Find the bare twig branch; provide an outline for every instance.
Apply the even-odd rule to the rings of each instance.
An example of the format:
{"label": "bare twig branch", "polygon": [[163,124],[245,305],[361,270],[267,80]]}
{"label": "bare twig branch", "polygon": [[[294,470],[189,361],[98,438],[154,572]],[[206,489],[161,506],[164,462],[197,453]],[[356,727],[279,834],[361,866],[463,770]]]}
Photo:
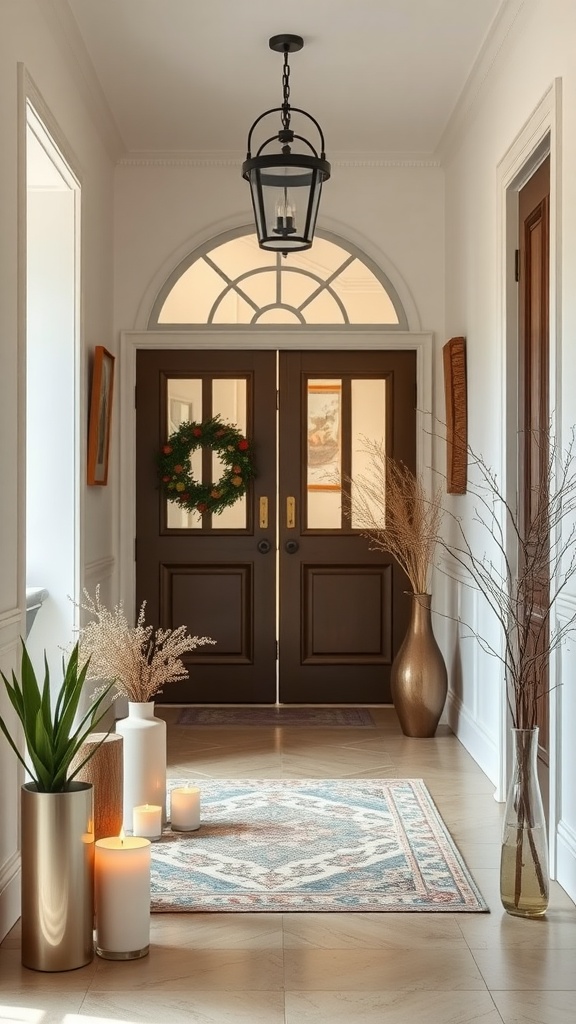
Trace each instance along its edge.
{"label": "bare twig branch", "polygon": [[495,616],[503,635],[503,655],[466,623],[483,650],[499,658],[505,665],[508,703],[515,728],[532,728],[536,723],[538,704],[549,690],[548,665],[550,654],[561,646],[576,631],[576,613],[561,625],[551,627],[552,612],[556,601],[576,574],[576,444],[574,427],[566,451],[561,454],[555,442],[534,432],[532,439],[536,446],[546,445],[546,459],[542,458],[539,484],[532,496],[530,520],[524,523],[519,511],[507,501],[496,475],[483,458],[467,446],[469,464],[477,479],[471,482],[468,489],[475,499],[472,521],[484,531],[495,557],[477,553],[460,518],[448,512],[456,526],[457,538],[455,542],[440,540],[441,545],[458,565],[465,569],[473,586],[481,592]]}

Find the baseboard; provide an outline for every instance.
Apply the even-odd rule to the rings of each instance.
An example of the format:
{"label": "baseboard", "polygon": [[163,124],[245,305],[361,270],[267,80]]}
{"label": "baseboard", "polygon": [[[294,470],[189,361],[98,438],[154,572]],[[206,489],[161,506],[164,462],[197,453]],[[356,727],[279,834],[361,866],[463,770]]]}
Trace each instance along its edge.
{"label": "baseboard", "polygon": [[561,819],[557,829],[557,853],[556,878],[558,882],[576,904],[576,832]]}
{"label": "baseboard", "polygon": [[0,942],[7,935],[20,916],[21,908],[20,867],[20,855],[18,851],[6,862],[0,871]]}
{"label": "baseboard", "polygon": [[449,692],[446,707],[447,719],[451,729],[485,774],[494,784],[497,789],[498,769],[498,761],[497,750],[493,740],[485,731],[480,728],[477,721],[473,718],[459,699]]}

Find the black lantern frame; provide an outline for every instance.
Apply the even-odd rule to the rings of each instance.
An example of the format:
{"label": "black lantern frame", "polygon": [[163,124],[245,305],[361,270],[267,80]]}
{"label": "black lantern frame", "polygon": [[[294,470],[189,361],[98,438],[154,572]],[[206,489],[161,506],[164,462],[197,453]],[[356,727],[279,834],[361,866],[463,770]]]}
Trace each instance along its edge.
{"label": "black lantern frame", "polygon": [[[242,176],[249,182],[259,245],[263,249],[285,254],[308,249],[312,246],[323,183],[330,178],[331,168],[325,157],[324,133],[315,118],[303,109],[290,106],[289,99],[290,92],[288,54],[303,49],[303,38],[285,34],[271,37],[269,44],[271,49],[284,53],[282,105],[266,111],[255,120],[250,129],[247,144],[247,156],[242,166]],[[255,128],[266,118],[279,112],[282,128],[274,135],[265,139],[252,157],[252,139]],[[318,149],[304,136],[295,133],[291,127],[291,116],[294,112],[310,120],[318,134],[320,143]],[[299,142],[307,149],[304,153],[293,153],[293,142]],[[268,150],[275,144],[280,144],[280,152],[272,153]]]}

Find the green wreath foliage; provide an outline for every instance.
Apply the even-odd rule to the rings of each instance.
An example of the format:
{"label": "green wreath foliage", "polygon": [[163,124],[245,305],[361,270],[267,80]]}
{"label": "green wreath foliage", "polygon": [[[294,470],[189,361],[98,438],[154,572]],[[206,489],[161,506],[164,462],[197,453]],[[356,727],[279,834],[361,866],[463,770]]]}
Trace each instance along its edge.
{"label": "green wreath foliage", "polygon": [[[159,455],[159,471],[161,488],[165,497],[186,511],[193,512],[219,514],[227,507],[233,505],[246,491],[250,481],[255,475],[249,442],[236,427],[216,416],[203,422],[185,422],[169,436]],[[190,454],[200,447],[217,452],[225,468],[222,477],[215,483],[203,484],[195,480],[191,472]]]}

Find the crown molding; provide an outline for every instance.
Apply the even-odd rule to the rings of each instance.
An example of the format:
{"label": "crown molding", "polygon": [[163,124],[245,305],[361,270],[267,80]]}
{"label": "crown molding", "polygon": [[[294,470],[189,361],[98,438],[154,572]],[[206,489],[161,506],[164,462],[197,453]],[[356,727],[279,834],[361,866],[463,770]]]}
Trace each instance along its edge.
{"label": "crown molding", "polygon": [[[202,151],[130,151],[119,157],[117,166],[214,167],[241,167],[244,159],[235,151],[206,152]],[[396,154],[386,155],[382,153],[355,153],[329,153],[331,167],[380,168],[413,167],[418,168],[435,168],[441,166],[440,160],[428,154]]]}
{"label": "crown molding", "polygon": [[481,95],[485,83],[494,69],[501,62],[506,43],[515,29],[517,22],[525,7],[529,6],[531,0],[505,0],[494,19],[443,133],[435,153],[439,160],[440,165],[444,165],[448,158],[457,147],[464,128],[467,126]]}
{"label": "crown molding", "polygon": [[37,5],[49,28],[61,48],[84,101],[109,155],[114,162],[127,150],[99,81],[76,21],[66,0],[36,0]]}

